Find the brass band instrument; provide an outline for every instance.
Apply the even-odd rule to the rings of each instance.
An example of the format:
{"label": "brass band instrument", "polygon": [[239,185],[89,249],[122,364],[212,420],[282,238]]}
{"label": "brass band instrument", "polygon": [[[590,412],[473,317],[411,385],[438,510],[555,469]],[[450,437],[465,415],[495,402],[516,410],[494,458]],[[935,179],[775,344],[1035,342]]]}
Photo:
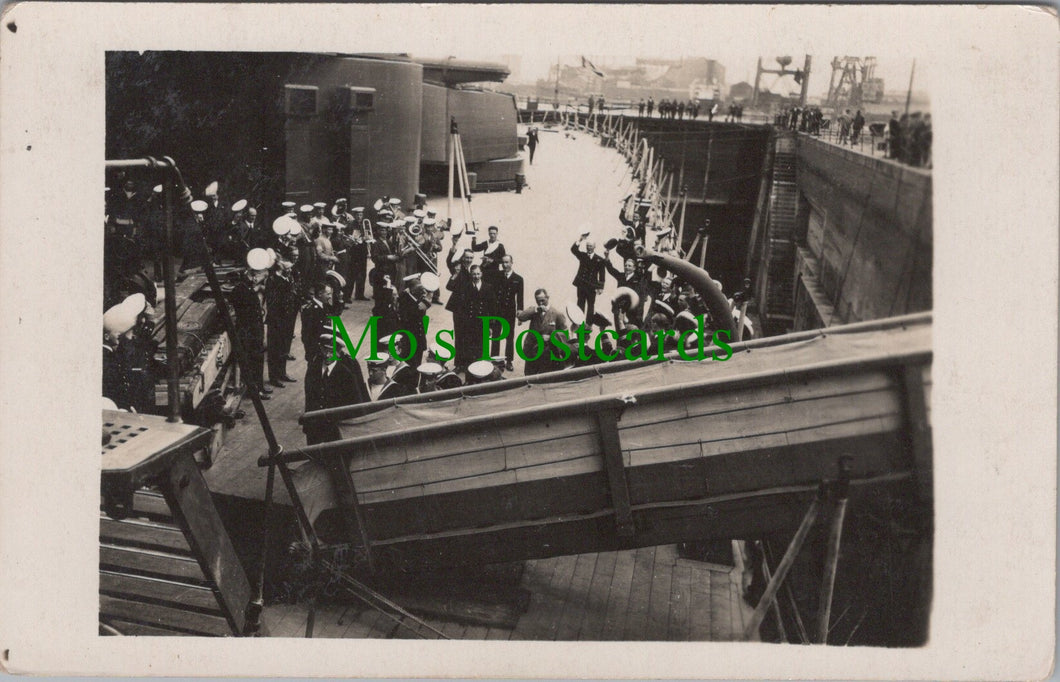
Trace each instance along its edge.
{"label": "brass band instrument", "polygon": [[371,221],[367,218],[362,218],[362,231],[364,232],[366,243],[371,244],[376,241],[373,234]]}

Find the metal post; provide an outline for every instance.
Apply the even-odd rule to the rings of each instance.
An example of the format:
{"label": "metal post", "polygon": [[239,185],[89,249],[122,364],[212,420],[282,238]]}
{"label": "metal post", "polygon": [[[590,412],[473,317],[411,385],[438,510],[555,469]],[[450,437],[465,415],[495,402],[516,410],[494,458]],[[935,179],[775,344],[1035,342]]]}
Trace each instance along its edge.
{"label": "metal post", "polygon": [[451,228],[452,216],[452,206],[454,194],[454,182],[455,136],[456,125],[455,118],[451,118],[451,127],[449,140],[448,171],[448,192],[447,215],[447,221]]}
{"label": "metal post", "polygon": [[817,495],[811,504],[798,530],[789,544],[780,564],[768,584],[744,632],[744,639],[749,640],[758,629],[787,574],[792,566],[818,514],[821,502],[824,495],[825,485],[819,487]]}
{"label": "metal post", "polygon": [[163,271],[165,295],[164,299],[168,380],[167,381],[168,411],[167,422],[179,423],[181,419],[179,364],[176,360],[178,356],[178,335],[175,276],[173,259],[172,255],[175,251],[173,235],[173,216],[172,183],[165,182],[165,208],[166,212],[165,235],[165,252],[163,258]]}
{"label": "metal post", "polygon": [[910,78],[905,108],[905,114],[908,115],[910,107],[911,99],[911,93],[913,82],[915,70],[915,58],[912,63]]}
{"label": "metal post", "polygon": [[839,478],[835,485],[836,506],[832,519],[829,531],[824,573],[818,600],[819,608],[817,643],[826,644],[827,642],[835,578],[839,555],[842,530],[848,498],[851,457],[841,457],[839,464]]}

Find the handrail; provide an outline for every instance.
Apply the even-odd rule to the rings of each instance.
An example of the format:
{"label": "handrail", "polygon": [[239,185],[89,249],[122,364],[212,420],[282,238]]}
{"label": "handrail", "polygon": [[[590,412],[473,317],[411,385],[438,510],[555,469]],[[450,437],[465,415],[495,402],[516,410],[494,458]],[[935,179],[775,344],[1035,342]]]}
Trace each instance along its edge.
{"label": "handrail", "polygon": [[[526,386],[572,381],[604,375],[670,361],[683,361],[677,351],[670,351],[662,359],[634,360],[620,360],[566,370],[558,370],[522,378],[515,378],[437,391],[381,401],[331,408],[304,413],[299,420],[302,424],[355,418],[398,406],[438,402],[460,398],[492,394]],[[766,337],[730,344],[733,354],[824,337],[834,334],[847,334],[892,329],[928,323],[933,319],[930,311],[805,331],[779,336]],[[721,349],[711,345],[704,348],[705,357],[711,357],[712,351]]]}
{"label": "handrail", "polygon": [[492,429],[512,423],[523,424],[530,417],[537,419],[570,414],[573,407],[586,418],[602,410],[622,408],[630,401],[640,405],[693,396],[715,391],[750,388],[770,384],[780,375],[789,380],[827,376],[911,364],[928,364],[932,357],[932,350],[916,350],[907,352],[887,353],[854,360],[830,360],[781,371],[769,370],[733,377],[722,377],[648,389],[628,398],[612,394],[593,398],[572,400],[513,410],[505,413],[481,415],[452,420],[441,424],[431,424],[379,434],[371,434],[294,449],[274,457],[260,457],[258,466],[305,461],[328,455],[342,455],[359,446],[377,447],[405,441],[411,436],[426,434],[436,437],[464,431],[470,427],[486,426]]}

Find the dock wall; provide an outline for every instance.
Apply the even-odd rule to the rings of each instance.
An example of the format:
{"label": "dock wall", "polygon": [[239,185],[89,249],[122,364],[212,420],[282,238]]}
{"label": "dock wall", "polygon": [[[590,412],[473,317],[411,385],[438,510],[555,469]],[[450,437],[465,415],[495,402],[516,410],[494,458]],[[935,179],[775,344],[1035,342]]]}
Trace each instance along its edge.
{"label": "dock wall", "polygon": [[932,183],[931,172],[849,150],[800,134],[797,140],[798,217],[796,230],[795,307],[794,329],[808,329],[880,318],[931,309],[932,303]]}

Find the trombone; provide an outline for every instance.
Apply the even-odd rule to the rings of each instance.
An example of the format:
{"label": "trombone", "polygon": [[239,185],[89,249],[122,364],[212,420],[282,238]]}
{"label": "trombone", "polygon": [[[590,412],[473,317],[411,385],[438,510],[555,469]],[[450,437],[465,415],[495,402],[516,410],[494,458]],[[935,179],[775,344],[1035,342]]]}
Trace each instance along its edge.
{"label": "trombone", "polygon": [[373,234],[371,221],[367,218],[363,218],[361,222],[362,226],[362,230],[365,236],[366,243],[371,244],[376,241]]}
{"label": "trombone", "polygon": [[437,266],[424,252],[414,238],[421,235],[423,231],[423,227],[418,223],[404,226],[404,231],[407,238],[406,240],[408,244],[414,251],[421,260],[429,269],[433,274],[438,275]]}

